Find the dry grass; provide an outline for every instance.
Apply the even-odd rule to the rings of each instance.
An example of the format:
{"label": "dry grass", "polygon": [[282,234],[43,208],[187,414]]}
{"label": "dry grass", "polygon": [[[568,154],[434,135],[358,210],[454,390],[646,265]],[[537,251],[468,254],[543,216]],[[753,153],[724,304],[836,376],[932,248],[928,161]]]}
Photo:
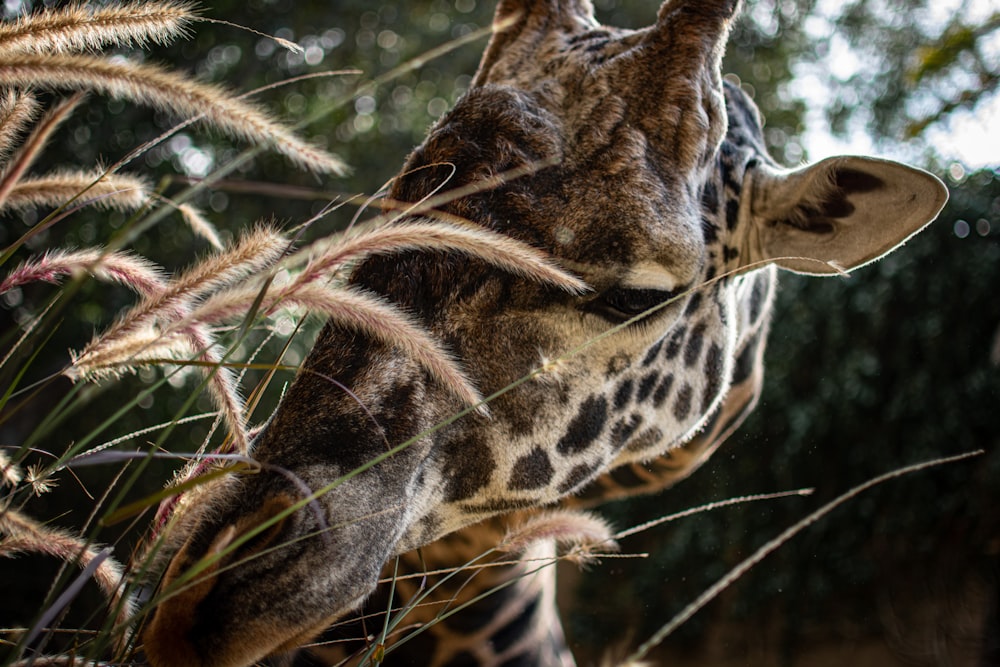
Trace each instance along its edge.
{"label": "dry grass", "polygon": [[111,46],[142,47],[151,42],[165,44],[186,34],[190,25],[197,18],[194,2],[149,2],[144,4],[113,4],[102,7],[95,7],[81,3],[73,3],[58,10],[47,10],[34,15],[26,15],[0,25],[0,51],[8,55],[23,54],[70,53],[85,51],[94,51]]}

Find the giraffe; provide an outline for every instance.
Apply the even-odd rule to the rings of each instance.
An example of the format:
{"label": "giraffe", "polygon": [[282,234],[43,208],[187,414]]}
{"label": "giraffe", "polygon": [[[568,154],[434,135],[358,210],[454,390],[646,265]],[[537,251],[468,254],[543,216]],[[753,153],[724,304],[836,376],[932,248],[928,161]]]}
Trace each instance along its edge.
{"label": "giraffe", "polygon": [[[403,351],[332,323],[326,325],[281,403],[254,443],[253,456],[266,465],[262,473],[214,482],[162,548],[165,587],[200,562],[201,576],[156,607],[140,635],[152,665],[244,665],[295,649],[364,605],[389,560],[451,535],[477,539],[506,515],[558,503],[579,493],[598,497],[667,486],[699,464],[752,407],[761,379],[760,362],[778,268],[812,275],[839,275],[882,257],[937,217],[948,192],[933,175],[896,162],[844,155],[792,170],[781,167],[765,151],[758,111],[746,94],[721,80],[720,61],[739,0],[667,0],[648,29],[628,30],[598,25],[589,0],[500,0],[496,27],[468,91],[410,156],[390,189],[393,201],[418,202],[445,187],[464,193],[439,209],[540,249],[589,285],[590,292],[574,295],[497,270],[472,257],[424,252],[366,259],[352,272],[352,282],[405,308],[448,347],[486,396],[541,368],[546,371],[493,399],[487,408],[429,431],[464,406]],[[518,656],[453,654],[456,664],[569,664],[554,620],[548,637],[526,642]],[[329,489],[308,508],[292,512],[301,493],[289,474],[312,489]],[[522,599],[545,599],[548,583],[538,579]],[[521,173],[488,190],[473,186],[510,173]],[[421,434],[412,444],[370,464],[392,447]]]}

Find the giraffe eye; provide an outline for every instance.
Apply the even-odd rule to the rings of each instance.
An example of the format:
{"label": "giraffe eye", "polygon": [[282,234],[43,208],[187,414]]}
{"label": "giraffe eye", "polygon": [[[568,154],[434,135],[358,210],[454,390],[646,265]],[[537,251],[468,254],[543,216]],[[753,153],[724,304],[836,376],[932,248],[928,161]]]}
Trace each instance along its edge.
{"label": "giraffe eye", "polygon": [[591,310],[612,321],[621,322],[641,314],[669,300],[677,295],[680,291],[673,291],[648,288],[632,288],[617,286],[607,290],[589,304]]}

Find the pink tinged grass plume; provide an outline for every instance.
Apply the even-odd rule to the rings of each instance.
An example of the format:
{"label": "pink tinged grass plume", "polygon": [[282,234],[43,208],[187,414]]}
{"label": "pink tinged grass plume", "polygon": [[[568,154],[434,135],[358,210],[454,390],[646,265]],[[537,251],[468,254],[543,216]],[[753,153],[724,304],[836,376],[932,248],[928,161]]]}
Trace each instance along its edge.
{"label": "pink tinged grass plume", "polygon": [[397,253],[409,250],[432,250],[462,252],[516,275],[557,286],[571,293],[580,294],[588,289],[583,281],[557,267],[545,253],[507,236],[485,230],[433,222],[418,222],[382,226],[347,237],[320,242],[315,247],[304,250],[314,258],[308,271],[324,273],[372,255]]}
{"label": "pink tinged grass plume", "polygon": [[43,206],[60,207],[82,196],[86,203],[109,209],[126,211],[138,209],[149,201],[148,183],[142,178],[121,174],[104,174],[94,171],[58,171],[40,176],[26,177],[13,184],[4,203],[4,208],[18,209]]}
{"label": "pink tinged grass plume", "polygon": [[104,332],[95,337],[75,358],[74,365],[79,372],[85,373],[98,367],[128,362],[127,356],[116,360],[101,351],[116,347],[136,351],[131,339],[163,332],[172,324],[186,317],[190,309],[206,295],[267,269],[280,257],[287,247],[287,240],[272,228],[261,226],[245,234],[235,245],[224,251],[210,255],[167,283],[162,290],[145,298],[129,310]]}
{"label": "pink tinged grass plume", "polygon": [[191,325],[182,332],[163,332],[152,327],[131,331],[129,335],[104,343],[90,344],[84,353],[71,353],[71,366],[63,373],[73,381],[86,380],[94,381],[107,377],[116,377],[144,366],[161,365],[173,359],[181,366],[186,360],[196,360],[209,376],[208,383],[209,394],[229,427],[233,438],[235,451],[246,454],[249,446],[243,405],[232,370],[224,366],[214,341],[205,327]]}
{"label": "pink tinged grass plume", "polygon": [[96,562],[92,576],[106,596],[119,610],[116,620],[118,627],[124,627],[132,613],[130,601],[121,599],[124,582],[123,567],[104,550],[100,550],[88,543],[61,530],[45,526],[10,508],[4,508],[0,513],[0,556],[8,558],[27,553],[38,553],[58,558],[69,563],[76,563],[84,570]]}
{"label": "pink tinged grass plume", "polygon": [[214,249],[221,250],[225,247],[220,238],[216,227],[195,207],[186,203],[177,204],[171,201],[167,201],[169,205],[174,206],[193,233],[210,243]]}
{"label": "pink tinged grass plume", "polygon": [[501,551],[511,553],[523,553],[533,544],[540,541],[554,540],[562,547],[569,550],[571,556],[584,560],[597,548],[608,550],[618,549],[613,539],[611,530],[604,520],[589,513],[572,510],[552,510],[535,513],[522,523],[511,528],[497,548]]}
{"label": "pink tinged grass plume", "polygon": [[136,210],[154,201],[161,201],[175,209],[194,234],[210,243],[215,249],[222,249],[223,245],[216,229],[195,206],[185,203],[176,203],[171,200],[152,193],[146,180],[136,176],[100,171],[57,171],[39,176],[25,177],[16,182],[9,191],[2,208],[17,209],[46,206],[57,208],[76,201],[78,205],[93,205],[101,208],[125,211]]}
{"label": "pink tinged grass plume", "polygon": [[103,252],[97,248],[77,251],[51,251],[38,258],[26,261],[11,272],[0,284],[0,294],[25,284],[36,282],[58,283],[63,277],[86,272],[103,281],[121,284],[144,296],[152,296],[160,291],[164,284],[163,275],[158,267],[144,259],[124,252]]}
{"label": "pink tinged grass plume", "polygon": [[65,373],[72,379],[95,378],[129,371],[138,366],[165,359],[196,359],[207,366],[210,394],[230,428],[236,451],[243,453],[248,449],[243,403],[232,371],[222,365],[212,337],[207,328],[199,323],[188,323],[182,328],[175,327],[206,295],[265,270],[281,257],[288,243],[275,229],[260,227],[244,235],[231,249],[210,256],[144,299],[80,352],[71,355],[72,365]]}
{"label": "pink tinged grass plume", "polygon": [[334,287],[316,282],[308,283],[294,281],[286,285],[273,287],[261,297],[261,287],[256,285],[243,286],[222,292],[208,299],[189,315],[189,322],[200,324],[218,323],[242,316],[255,303],[259,302],[261,315],[270,315],[281,307],[301,307],[324,315],[341,325],[361,331],[389,345],[397,347],[422,366],[436,379],[452,391],[467,404],[474,405],[481,401],[480,395],[450,356],[433,337],[396,307],[376,296],[354,288]]}

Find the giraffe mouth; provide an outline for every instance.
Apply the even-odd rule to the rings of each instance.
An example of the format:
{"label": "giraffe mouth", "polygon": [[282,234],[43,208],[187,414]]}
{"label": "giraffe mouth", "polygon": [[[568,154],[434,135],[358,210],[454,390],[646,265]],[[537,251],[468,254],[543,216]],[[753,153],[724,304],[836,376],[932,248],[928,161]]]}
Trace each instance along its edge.
{"label": "giraffe mouth", "polygon": [[[158,590],[160,599],[141,634],[144,650],[152,667],[243,667],[268,656],[293,651],[320,634],[328,625],[359,607],[374,587],[388,550],[391,532],[378,522],[353,521],[331,527],[331,508],[326,506],[321,519],[282,487],[272,486],[277,478],[264,473],[252,480],[267,489],[263,491],[249,482],[241,488],[246,495],[233,503],[232,509],[202,519],[170,561]],[[342,559],[342,570],[324,574],[332,559]],[[386,535],[385,541],[373,538],[374,534]]]}

